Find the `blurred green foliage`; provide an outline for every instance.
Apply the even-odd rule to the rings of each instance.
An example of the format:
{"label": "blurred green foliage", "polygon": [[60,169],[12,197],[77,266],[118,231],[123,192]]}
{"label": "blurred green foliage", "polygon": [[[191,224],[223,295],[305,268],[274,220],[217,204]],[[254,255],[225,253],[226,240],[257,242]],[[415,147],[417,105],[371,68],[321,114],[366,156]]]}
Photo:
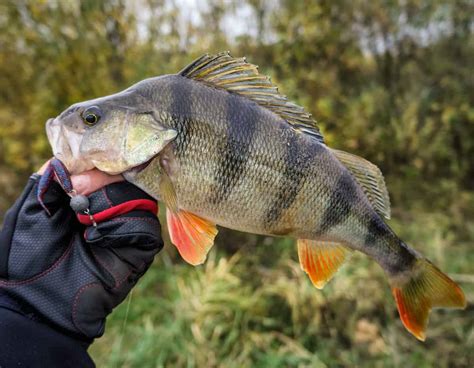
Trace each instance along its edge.
{"label": "blurred green foliage", "polygon": [[310,111],[318,120],[329,144],[364,157],[379,165],[385,174],[393,205],[392,227],[406,240],[461,282],[470,304],[466,311],[433,312],[426,344],[421,344],[403,330],[383,274],[374,262],[357,255],[322,292],[315,290],[299,268],[293,241],[272,239],[222,230],[209,263],[196,269],[184,264],[168,246],[133,294],[126,322],[126,302],[111,315],[105,336],[94,344],[91,351],[100,366],[150,367],[161,366],[200,367],[326,367],[341,366],[474,367],[474,253],[474,70],[474,6],[470,0],[378,0],[370,1],[214,0],[110,0],[54,1],[0,0],[0,219],[21,190],[27,176],[51,155],[44,130],[45,119],[55,116],[72,103],[116,92],[146,77],[176,72],[200,54],[229,50],[236,56],[245,56],[280,86],[281,91]]}

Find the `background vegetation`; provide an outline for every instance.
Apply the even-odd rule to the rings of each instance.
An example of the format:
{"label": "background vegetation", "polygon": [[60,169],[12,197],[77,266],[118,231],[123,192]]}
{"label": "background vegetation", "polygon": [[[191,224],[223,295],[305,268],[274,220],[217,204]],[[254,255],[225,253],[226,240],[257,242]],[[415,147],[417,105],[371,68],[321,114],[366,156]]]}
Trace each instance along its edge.
{"label": "background vegetation", "polygon": [[273,79],[284,93],[307,108],[319,120],[329,145],[363,156],[380,166],[385,175],[393,203],[393,219],[389,222],[402,238],[429,257],[463,286],[470,306],[464,311],[433,311],[426,343],[419,343],[402,328],[384,275],[374,262],[357,254],[323,291],[315,290],[298,266],[294,241],[255,236],[222,229],[208,263],[195,269],[183,262],[169,243],[128,301],[118,308],[109,319],[106,334],[90,349],[99,366],[150,367],[328,367],[351,366],[384,367],[473,367],[474,361],[474,109],[473,105],[474,9],[470,0],[333,0],[305,1],[283,0],[202,1],[182,0],[116,0],[50,1],[0,0],[0,219],[19,193],[28,175],[51,155],[44,130],[44,122],[75,102],[116,92],[146,77],[176,72],[200,54],[229,50],[236,56],[245,56]]}

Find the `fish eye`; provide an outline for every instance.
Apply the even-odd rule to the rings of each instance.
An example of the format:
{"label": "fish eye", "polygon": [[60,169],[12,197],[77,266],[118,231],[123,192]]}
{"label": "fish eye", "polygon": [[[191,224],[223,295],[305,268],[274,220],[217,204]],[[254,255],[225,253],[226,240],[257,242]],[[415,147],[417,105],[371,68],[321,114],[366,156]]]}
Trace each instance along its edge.
{"label": "fish eye", "polygon": [[96,124],[100,119],[102,114],[100,109],[96,106],[94,106],[87,108],[82,114],[82,118],[85,124],[89,126],[92,126]]}

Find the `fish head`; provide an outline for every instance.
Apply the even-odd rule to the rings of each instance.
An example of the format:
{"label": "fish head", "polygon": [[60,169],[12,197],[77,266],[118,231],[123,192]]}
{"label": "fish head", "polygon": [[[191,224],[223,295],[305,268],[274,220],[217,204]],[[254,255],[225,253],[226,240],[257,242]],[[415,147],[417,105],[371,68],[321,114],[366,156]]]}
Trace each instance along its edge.
{"label": "fish head", "polygon": [[127,90],[117,94],[72,105],[56,118],[48,120],[46,124],[47,136],[52,147],[54,156],[63,162],[72,175],[95,168],[110,174],[120,174],[144,164],[148,162],[160,152],[177,134],[175,130],[164,127],[155,117],[155,113],[146,99],[134,90]]}

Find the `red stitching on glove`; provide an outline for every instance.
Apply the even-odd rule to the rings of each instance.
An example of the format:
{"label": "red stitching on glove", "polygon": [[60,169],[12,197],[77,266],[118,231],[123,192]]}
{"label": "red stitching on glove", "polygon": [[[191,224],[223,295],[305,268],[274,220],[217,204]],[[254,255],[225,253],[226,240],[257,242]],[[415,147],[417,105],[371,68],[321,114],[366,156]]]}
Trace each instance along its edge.
{"label": "red stitching on glove", "polygon": [[0,286],[5,287],[12,287],[21,285],[30,284],[35,281],[47,275],[53,271],[68,257],[72,250],[74,245],[74,238],[72,238],[67,248],[61,256],[49,268],[38,274],[28,279],[24,280],[14,280],[10,281],[6,280],[0,280]]}
{"label": "red stitching on glove", "polygon": [[105,191],[105,187],[103,187],[102,190],[102,192],[108,203],[110,207],[113,207],[113,203],[110,199],[108,195],[106,189]]}
{"label": "red stitching on glove", "polygon": [[85,335],[88,336],[86,332],[80,327],[76,320],[77,318],[77,308],[79,300],[79,297],[88,289],[94,286],[98,286],[104,289],[102,284],[99,282],[94,282],[84,285],[76,292],[72,308],[72,321],[75,327],[81,332]]}

